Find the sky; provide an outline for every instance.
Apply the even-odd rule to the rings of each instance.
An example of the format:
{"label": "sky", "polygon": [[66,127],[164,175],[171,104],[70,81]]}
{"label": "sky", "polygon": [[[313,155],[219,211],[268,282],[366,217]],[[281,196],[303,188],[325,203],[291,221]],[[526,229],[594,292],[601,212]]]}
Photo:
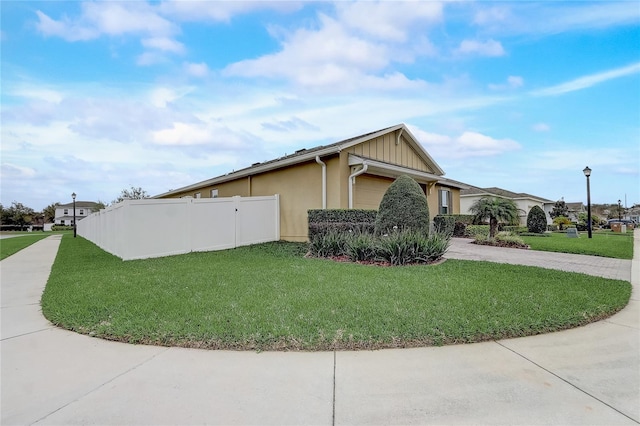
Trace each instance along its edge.
{"label": "sky", "polygon": [[112,202],[125,188],[140,187],[152,196],[291,153],[404,123],[450,178],[477,187],[496,187],[565,202],[587,202],[585,166],[591,167],[591,203],[640,203],[640,5],[637,1],[447,2],[144,1],[39,2],[1,1],[0,56],[1,203],[7,207],[15,200],[38,211],[55,202],[68,203],[74,191],[78,200]]}

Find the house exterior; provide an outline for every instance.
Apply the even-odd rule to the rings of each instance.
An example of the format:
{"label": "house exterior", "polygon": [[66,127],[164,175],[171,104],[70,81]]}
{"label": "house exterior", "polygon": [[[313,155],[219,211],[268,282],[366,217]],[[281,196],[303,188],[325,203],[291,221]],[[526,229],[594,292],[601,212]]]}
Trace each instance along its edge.
{"label": "house exterior", "polygon": [[503,189],[495,187],[485,188],[471,187],[460,191],[460,208],[463,214],[470,214],[470,207],[478,200],[485,197],[498,197],[512,200],[517,205],[520,225],[526,225],[528,213],[536,204],[546,213],[547,223],[551,225],[552,221],[549,213],[555,204],[555,202],[544,198],[525,193],[516,193]]}
{"label": "house exterior", "polygon": [[460,189],[469,187],[461,183],[444,178],[444,172],[403,123],[328,145],[298,150],[293,154],[262,163],[255,163],[250,167],[158,195],[152,198],[192,197],[197,198],[243,196],[259,196],[280,194],[280,239],[292,241],[306,241],[308,236],[307,213],[309,209],[377,209],[384,194],[394,179],[405,173],[418,182],[426,195],[432,217],[440,213],[451,214],[460,213]]}
{"label": "house exterior", "polygon": [[[54,223],[57,225],[67,225],[69,226],[73,225],[74,213],[74,203],[67,204],[56,206]],[[77,221],[78,221],[91,214],[97,206],[97,203],[88,201],[75,201],[75,216]]]}
{"label": "house exterior", "polygon": [[571,202],[566,204],[568,212],[568,218],[573,222],[578,222],[580,213],[586,213],[587,211],[586,206],[581,202]]}

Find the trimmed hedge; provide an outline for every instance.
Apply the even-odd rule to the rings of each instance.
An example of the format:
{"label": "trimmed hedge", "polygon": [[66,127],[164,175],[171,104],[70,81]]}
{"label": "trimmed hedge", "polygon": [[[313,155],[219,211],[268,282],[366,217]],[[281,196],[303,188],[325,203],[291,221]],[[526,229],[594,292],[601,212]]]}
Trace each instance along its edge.
{"label": "trimmed hedge", "polygon": [[546,215],[542,208],[536,205],[531,208],[528,214],[527,219],[527,224],[528,232],[535,233],[541,233],[545,232],[547,224]]}
{"label": "trimmed hedge", "polygon": [[410,230],[428,235],[430,228],[429,208],[426,196],[417,182],[412,178],[407,175],[401,175],[388,187],[380,203],[375,225],[375,231],[377,235],[389,234],[395,230]]}
{"label": "trimmed hedge", "polygon": [[43,229],[43,225],[27,225],[29,224],[22,225],[10,224],[8,225],[0,225],[0,230],[3,231],[27,231],[31,226],[32,231],[42,231]]}
{"label": "trimmed hedge", "polygon": [[483,236],[488,238],[490,227],[489,225],[469,225],[466,229],[468,235],[472,238],[481,237]]}
{"label": "trimmed hedge", "polygon": [[350,231],[362,233],[374,233],[375,223],[377,212],[376,210],[355,209],[312,209],[308,211],[308,227],[309,240],[311,240],[317,235],[325,235],[330,232],[346,232]]}
{"label": "trimmed hedge", "polygon": [[434,226],[436,230],[445,229],[449,229],[451,221],[453,220],[453,226],[452,237],[468,237],[470,236],[467,231],[467,226],[474,224],[475,215],[451,214],[453,215],[438,215],[434,217]]}

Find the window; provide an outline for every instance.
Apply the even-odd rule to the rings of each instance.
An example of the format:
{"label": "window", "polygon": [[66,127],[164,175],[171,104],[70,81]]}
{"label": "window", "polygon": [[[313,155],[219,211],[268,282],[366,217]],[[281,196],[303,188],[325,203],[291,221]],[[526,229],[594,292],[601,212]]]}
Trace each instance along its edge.
{"label": "window", "polygon": [[67,215],[68,213],[68,209],[64,209],[64,213],[62,214]]}
{"label": "window", "polygon": [[80,215],[84,215],[84,209],[80,209],[79,213]]}
{"label": "window", "polygon": [[439,214],[450,214],[451,212],[450,206],[451,202],[451,192],[448,190],[439,190]]}
{"label": "window", "polygon": [[201,198],[201,192],[198,192],[194,194],[194,198],[199,199]]}
{"label": "window", "polygon": [[218,198],[218,189],[212,189],[211,192],[211,198]]}

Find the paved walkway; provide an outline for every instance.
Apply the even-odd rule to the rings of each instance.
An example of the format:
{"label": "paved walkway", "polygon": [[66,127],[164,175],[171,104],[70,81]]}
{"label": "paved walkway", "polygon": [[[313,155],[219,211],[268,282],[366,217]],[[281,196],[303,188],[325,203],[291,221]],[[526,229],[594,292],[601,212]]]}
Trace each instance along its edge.
{"label": "paved walkway", "polygon": [[[476,344],[428,348],[349,352],[250,352],[212,351],[128,345],[87,337],[53,327],[42,317],[38,303],[59,245],[59,236],[51,236],[0,262],[1,282],[1,424],[163,425],[218,424],[316,424],[320,425],[377,424],[640,424],[640,300],[637,289],[640,284],[640,260],[621,266],[622,274],[631,274],[634,291],[628,307],[609,319],[575,329],[544,335]],[[529,264],[537,256],[544,266],[552,266],[559,255],[507,249],[492,250],[455,241],[449,256]],[[590,258],[586,266],[573,257],[562,260],[559,267],[593,274],[592,268],[607,270],[609,266],[594,266],[599,259]],[[635,253],[640,255],[640,231],[635,234]]]}

